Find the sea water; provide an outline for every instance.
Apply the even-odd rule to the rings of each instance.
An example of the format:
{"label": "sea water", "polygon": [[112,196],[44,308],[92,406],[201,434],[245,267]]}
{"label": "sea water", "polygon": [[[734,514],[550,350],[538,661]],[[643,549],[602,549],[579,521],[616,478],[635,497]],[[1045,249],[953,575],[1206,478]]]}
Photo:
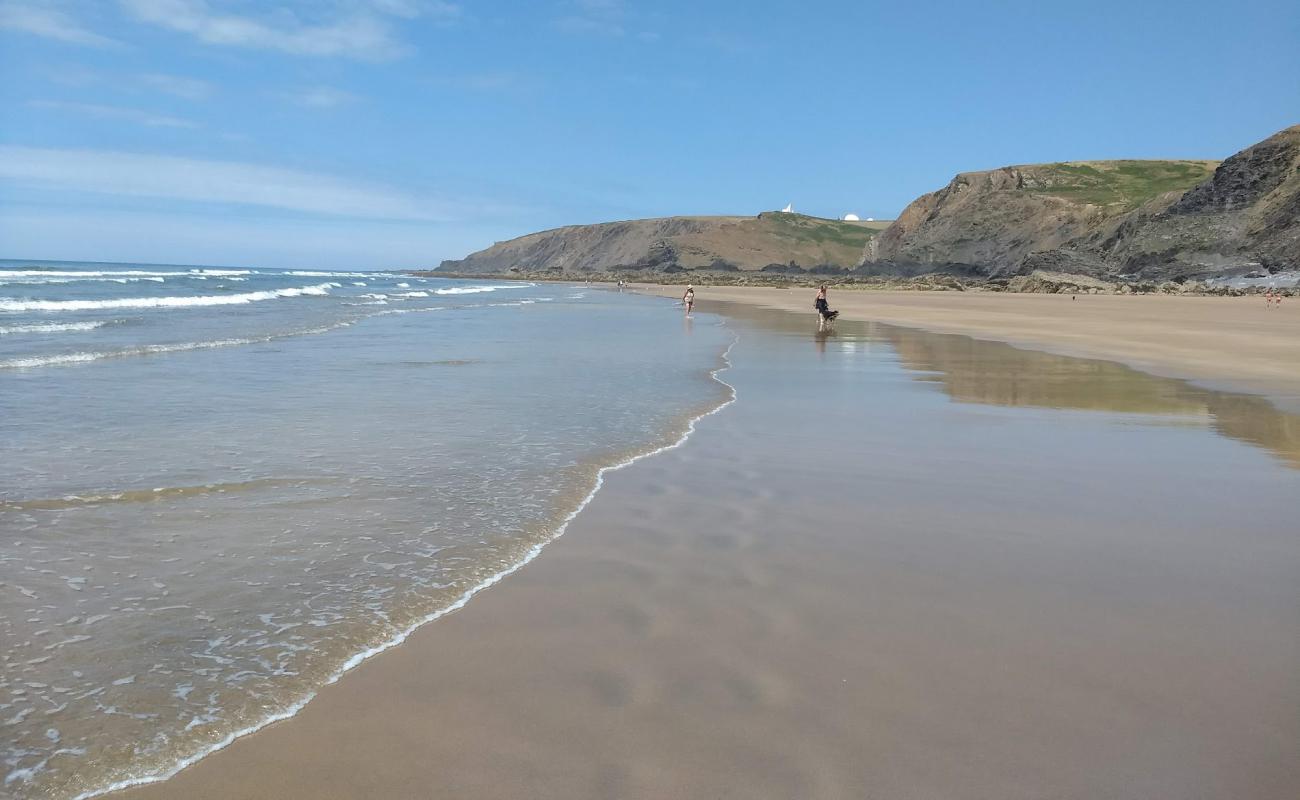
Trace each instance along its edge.
{"label": "sea water", "polygon": [[733,336],[715,316],[685,318],[667,302],[581,286],[502,281],[456,281],[392,273],[6,261],[0,269],[0,796],[68,798],[163,775],[248,731],[293,713],[324,684],[529,559],[590,496],[602,469],[677,442],[693,418],[727,401],[729,389],[713,377]]}

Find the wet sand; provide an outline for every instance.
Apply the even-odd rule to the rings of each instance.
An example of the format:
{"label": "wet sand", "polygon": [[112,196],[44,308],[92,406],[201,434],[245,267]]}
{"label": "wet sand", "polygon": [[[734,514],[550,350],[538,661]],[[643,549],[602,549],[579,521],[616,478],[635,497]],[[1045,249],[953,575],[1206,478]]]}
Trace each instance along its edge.
{"label": "wet sand", "polygon": [[[963,292],[831,290],[831,306],[841,311],[844,319],[868,320],[1003,341],[1067,355],[1116,360],[1155,374],[1201,381],[1218,388],[1264,394],[1291,411],[1300,411],[1300,299],[1288,299],[1278,308],[1267,308],[1262,297],[1217,297],[1153,295],[1079,295],[1076,301],[1069,295]],[[813,288],[699,287],[697,293],[697,309],[707,312],[709,301],[737,302],[812,315]],[[636,284],[635,291],[678,299],[684,287]]]}
{"label": "wet sand", "polygon": [[1300,781],[1300,579],[1294,498],[1300,495],[1300,424],[1258,398],[1217,393],[1103,362],[1082,361],[958,337],[848,322],[829,337],[812,334],[806,316],[727,306],[739,339],[726,380],[737,387],[738,402],[702,423],[686,445],[610,474],[595,500],[536,562],[323,690],[299,716],[239,741],[166,782],[121,793],[130,798],[1000,798],[1293,798]]}

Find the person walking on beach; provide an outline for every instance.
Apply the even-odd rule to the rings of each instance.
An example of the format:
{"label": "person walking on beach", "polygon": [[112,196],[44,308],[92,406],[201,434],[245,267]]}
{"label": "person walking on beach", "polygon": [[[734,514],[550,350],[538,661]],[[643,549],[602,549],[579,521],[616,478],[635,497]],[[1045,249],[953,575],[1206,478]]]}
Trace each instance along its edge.
{"label": "person walking on beach", "polygon": [[693,308],[695,293],[693,284],[688,284],[687,288],[682,298],[682,301],[685,307],[685,313],[690,314]]}
{"label": "person walking on beach", "polygon": [[822,284],[817,292],[814,305],[819,315],[819,331],[824,330],[828,324],[838,316],[838,312],[833,311],[829,308],[828,299],[828,285]]}

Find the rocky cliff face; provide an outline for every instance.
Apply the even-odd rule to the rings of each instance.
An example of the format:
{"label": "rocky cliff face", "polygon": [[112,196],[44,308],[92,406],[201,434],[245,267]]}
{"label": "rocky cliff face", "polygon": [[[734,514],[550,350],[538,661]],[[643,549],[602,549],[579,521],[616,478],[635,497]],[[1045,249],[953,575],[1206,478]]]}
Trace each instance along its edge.
{"label": "rocky cliff face", "polygon": [[1285,130],[1225,160],[1210,178],[1187,191],[1167,206],[1131,216],[1107,235],[1093,236],[1078,243],[1075,249],[1094,254],[1108,271],[1161,278],[1191,276],[1225,271],[1262,268],[1273,270],[1294,269],[1300,265],[1300,124]]}
{"label": "rocky cliff face", "polygon": [[1146,204],[1167,202],[1211,175],[1216,163],[1193,161],[1109,161],[1017,166],[981,172],[959,174],[944,188],[916,199],[881,236],[871,260],[903,264],[968,265],[990,275],[1017,274],[1030,255],[1057,249],[1106,227]]}
{"label": "rocky cliff face", "polygon": [[1203,276],[1256,269],[1293,269],[1300,265],[1300,126],[1293,126],[1219,164],[1200,161],[1136,161],[1076,162],[1015,167],[958,175],[945,189],[917,198],[864,254],[864,268],[929,269],[957,266],[989,276],[1024,274],[1040,269],[1108,277],[1123,275],[1158,280]]}
{"label": "rocky cliff face", "polygon": [[883,225],[827,220],[795,214],[768,212],[755,217],[674,217],[563,227],[501,242],[460,260],[443,262],[440,269],[461,274],[544,273],[568,273],[651,270],[664,271],[705,268],[718,270],[853,269],[861,259],[864,247]]}

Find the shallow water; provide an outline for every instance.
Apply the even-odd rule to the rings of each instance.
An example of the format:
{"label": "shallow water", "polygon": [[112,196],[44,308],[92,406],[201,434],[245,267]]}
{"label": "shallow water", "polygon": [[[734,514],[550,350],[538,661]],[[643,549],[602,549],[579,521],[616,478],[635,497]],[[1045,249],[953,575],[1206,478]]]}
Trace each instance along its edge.
{"label": "shallow water", "polygon": [[716,317],[698,314],[684,337],[680,314],[658,301],[572,286],[450,281],[371,273],[206,270],[171,266],[0,263],[0,723],[4,792],[21,797],[70,796],[170,769],[241,731],[292,711],[354,659],[383,645],[530,554],[588,494],[601,467],[676,440],[689,418],[725,400],[725,387],[709,378],[732,337]]}

